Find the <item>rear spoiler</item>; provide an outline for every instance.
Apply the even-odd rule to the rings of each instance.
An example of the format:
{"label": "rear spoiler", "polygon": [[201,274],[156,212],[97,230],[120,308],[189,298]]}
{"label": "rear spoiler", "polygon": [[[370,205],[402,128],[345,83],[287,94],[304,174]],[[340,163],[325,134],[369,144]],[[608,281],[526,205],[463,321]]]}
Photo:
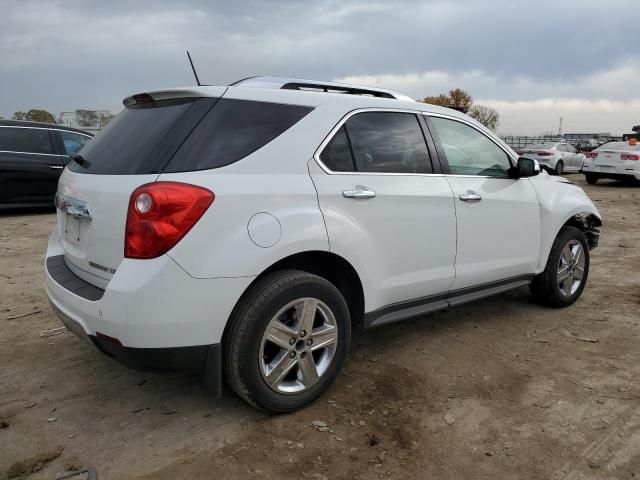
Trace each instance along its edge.
{"label": "rear spoiler", "polygon": [[206,97],[219,98],[223,96],[227,89],[226,86],[208,86],[204,87],[179,88],[153,91],[136,94],[126,97],[123,101],[123,106],[128,107],[137,104],[148,103],[166,100],[186,98],[191,98]]}

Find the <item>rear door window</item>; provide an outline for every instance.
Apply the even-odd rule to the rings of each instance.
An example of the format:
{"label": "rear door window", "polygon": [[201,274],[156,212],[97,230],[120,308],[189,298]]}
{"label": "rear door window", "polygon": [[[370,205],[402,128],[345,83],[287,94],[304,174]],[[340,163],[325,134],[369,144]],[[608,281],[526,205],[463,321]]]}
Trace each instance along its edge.
{"label": "rear door window", "polygon": [[0,127],[0,151],[21,152],[26,153],[49,154],[53,154],[53,149],[50,135],[48,130],[43,128],[13,127]]}
{"label": "rear door window", "polygon": [[154,167],[166,152],[168,143],[177,141],[173,135],[181,119],[197,100],[189,98],[135,104],[127,107],[112,120],[92,141],[87,143],[79,152],[89,163],[88,167],[82,166],[72,161],[67,168],[81,173],[102,174],[131,174],[152,173]]}
{"label": "rear door window", "polygon": [[231,164],[247,156],[273,140],[295,124],[311,111],[312,107],[222,98],[207,114],[180,148],[163,171],[169,173],[200,170],[217,168]]}
{"label": "rear door window", "polygon": [[396,112],[366,112],[354,115],[346,123],[346,128],[355,159],[356,170],[360,172],[403,173],[433,173],[432,167],[425,139],[417,117],[413,114]]}

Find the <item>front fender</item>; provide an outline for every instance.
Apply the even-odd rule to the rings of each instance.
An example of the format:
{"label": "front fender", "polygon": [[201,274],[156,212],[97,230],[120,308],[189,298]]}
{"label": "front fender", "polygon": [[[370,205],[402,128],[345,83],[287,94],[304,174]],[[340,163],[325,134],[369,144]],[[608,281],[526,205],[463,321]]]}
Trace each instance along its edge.
{"label": "front fender", "polygon": [[554,177],[544,174],[532,178],[532,184],[537,194],[540,206],[541,226],[541,249],[536,274],[544,270],[552,245],[560,230],[564,225],[569,223],[579,225],[583,221],[584,230],[602,225],[602,218],[598,210],[583,189],[561,177]]}

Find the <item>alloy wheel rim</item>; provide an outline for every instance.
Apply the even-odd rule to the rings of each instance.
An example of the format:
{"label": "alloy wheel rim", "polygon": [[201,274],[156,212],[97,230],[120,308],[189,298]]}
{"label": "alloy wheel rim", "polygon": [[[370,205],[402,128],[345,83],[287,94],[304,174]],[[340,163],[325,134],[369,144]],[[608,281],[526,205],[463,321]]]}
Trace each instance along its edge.
{"label": "alloy wheel rim", "polygon": [[557,272],[557,282],[559,290],[563,296],[568,297],[574,294],[580,286],[584,278],[585,262],[585,254],[582,244],[576,240],[571,240],[564,247],[560,255]]}
{"label": "alloy wheel rim", "polygon": [[314,386],[327,371],[334,357],[339,338],[336,319],[330,308],[317,298],[305,297],[290,302],[278,311],[269,322],[263,334],[259,355],[259,363],[262,376],[268,386],[277,393],[290,394],[299,393]]}

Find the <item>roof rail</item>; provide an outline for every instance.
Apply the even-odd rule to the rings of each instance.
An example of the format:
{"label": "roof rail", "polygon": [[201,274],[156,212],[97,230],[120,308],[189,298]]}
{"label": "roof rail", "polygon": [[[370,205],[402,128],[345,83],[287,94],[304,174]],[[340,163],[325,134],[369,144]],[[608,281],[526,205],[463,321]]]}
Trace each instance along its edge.
{"label": "roof rail", "polygon": [[280,77],[270,77],[259,76],[242,79],[233,83],[229,86],[239,87],[268,88],[320,92],[341,94],[362,95],[408,101],[414,101],[411,97],[392,90],[341,83],[310,80]]}

